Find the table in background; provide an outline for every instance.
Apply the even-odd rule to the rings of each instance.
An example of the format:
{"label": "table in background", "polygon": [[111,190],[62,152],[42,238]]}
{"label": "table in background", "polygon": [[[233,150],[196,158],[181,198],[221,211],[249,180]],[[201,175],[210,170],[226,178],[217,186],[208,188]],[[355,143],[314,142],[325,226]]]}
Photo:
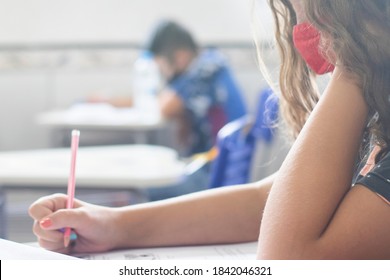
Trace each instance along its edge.
{"label": "table in background", "polygon": [[[93,143],[93,139],[99,138],[109,137],[108,133],[120,133],[125,137],[132,138],[135,143],[140,144],[159,144],[158,133],[169,128],[169,122],[163,118],[156,110],[142,110],[134,108],[116,108],[107,104],[94,104],[83,103],[77,104],[65,110],[57,110],[45,112],[38,115],[36,120],[38,124],[49,127],[52,131],[52,143],[56,146],[69,146],[69,131],[73,129],[78,129],[83,131],[83,137],[80,139],[82,144],[89,141]],[[92,133],[92,137],[88,137],[87,133]]]}
{"label": "table in background", "polygon": [[[80,147],[78,154],[76,170],[76,192],[81,189],[130,190],[137,192],[147,188],[164,187],[180,183],[184,179],[185,169],[185,163],[180,160],[176,151],[167,147],[148,145],[120,145],[116,146]],[[1,224],[0,237],[6,237],[6,191],[11,190],[37,190],[42,189],[65,193],[68,179],[70,164],[70,148],[64,148],[24,151],[0,152],[0,220]]]}

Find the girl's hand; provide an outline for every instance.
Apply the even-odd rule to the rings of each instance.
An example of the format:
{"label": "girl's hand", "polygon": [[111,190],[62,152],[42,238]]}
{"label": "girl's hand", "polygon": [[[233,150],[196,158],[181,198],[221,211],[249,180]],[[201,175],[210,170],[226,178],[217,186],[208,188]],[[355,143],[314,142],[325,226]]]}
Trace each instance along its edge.
{"label": "girl's hand", "polygon": [[[47,196],[39,199],[30,206],[29,213],[34,220],[33,231],[38,238],[39,245],[46,249],[63,253],[97,252],[109,250],[115,248],[117,239],[115,233],[118,232],[116,218],[115,209],[93,205],[75,199],[73,209],[66,209],[67,196],[63,194],[54,194],[56,195]],[[77,235],[77,239],[72,245],[67,248],[64,247],[64,235],[60,230],[66,227],[71,227]]]}

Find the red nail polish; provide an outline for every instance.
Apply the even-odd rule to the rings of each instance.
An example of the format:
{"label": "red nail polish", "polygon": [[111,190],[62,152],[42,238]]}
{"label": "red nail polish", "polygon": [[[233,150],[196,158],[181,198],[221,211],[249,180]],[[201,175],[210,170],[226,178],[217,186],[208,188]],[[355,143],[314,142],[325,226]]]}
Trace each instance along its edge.
{"label": "red nail polish", "polygon": [[52,222],[50,218],[46,218],[40,221],[40,225],[45,228],[47,228],[51,226],[52,224]]}

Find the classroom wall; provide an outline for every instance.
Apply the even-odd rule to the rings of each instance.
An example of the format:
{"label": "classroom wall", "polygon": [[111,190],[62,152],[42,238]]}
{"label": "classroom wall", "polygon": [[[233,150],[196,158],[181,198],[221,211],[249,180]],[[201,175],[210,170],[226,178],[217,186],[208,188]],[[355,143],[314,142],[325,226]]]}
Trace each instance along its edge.
{"label": "classroom wall", "polygon": [[17,42],[28,43],[34,42],[105,41],[141,41],[158,18],[174,18],[184,23],[193,30],[199,40],[203,42],[214,41],[251,41],[252,37],[250,27],[252,19],[251,14],[253,3],[258,3],[259,8],[257,12],[266,26],[263,30],[263,37],[272,38],[268,27],[271,23],[271,17],[265,0],[161,0],[47,0],[1,0],[0,19],[0,37],[2,43],[13,43]]}
{"label": "classroom wall", "polygon": [[[50,134],[48,129],[38,126],[35,119],[38,113],[55,108],[65,108],[94,92],[110,95],[122,95],[131,92],[131,76],[132,64],[139,50],[134,48],[107,48],[95,49],[61,48],[61,45],[73,44],[102,45],[130,43],[142,44],[149,29],[159,18],[174,18],[186,25],[202,44],[229,45],[236,44],[244,47],[228,48],[222,49],[230,61],[249,104],[255,104],[258,91],[266,84],[258,69],[255,50],[252,44],[251,13],[255,10],[261,20],[260,39],[267,42],[272,37],[270,13],[263,0],[258,0],[258,7],[254,9],[251,0],[193,0],[189,1],[171,0],[85,0],[81,1],[75,0],[1,0],[0,16],[0,150],[12,150],[41,148],[50,146]],[[273,52],[267,52],[266,59],[270,65],[276,65],[277,59]],[[45,49],[44,46],[57,46],[58,48]]]}

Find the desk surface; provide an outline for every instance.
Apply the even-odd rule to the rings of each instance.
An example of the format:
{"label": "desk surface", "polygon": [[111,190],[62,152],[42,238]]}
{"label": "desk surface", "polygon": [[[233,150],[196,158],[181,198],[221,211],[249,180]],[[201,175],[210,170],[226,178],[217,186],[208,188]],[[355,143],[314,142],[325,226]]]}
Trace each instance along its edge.
{"label": "desk surface", "polygon": [[[138,187],[161,187],[177,183],[183,178],[185,164],[178,157],[176,151],[166,147],[147,145],[125,145],[117,146],[80,147],[76,167],[76,186],[90,188],[103,187],[121,188]],[[70,166],[70,148],[65,148],[40,150],[5,152],[0,152],[0,185],[7,186],[26,186],[59,187],[64,188],[67,184]]]}
{"label": "desk surface", "polygon": [[[227,244],[217,245],[191,246],[183,246],[156,248],[127,249],[107,252],[103,253],[83,254],[77,255],[80,258],[95,260],[256,260],[257,242],[248,242],[246,243]],[[24,244],[22,244],[2,239],[0,239],[0,259],[31,259],[76,259],[75,257],[59,254],[42,249],[36,242]]]}
{"label": "desk surface", "polygon": [[77,255],[77,257],[92,260],[256,260],[257,242],[248,242],[246,243],[205,245],[201,246],[178,246],[172,247],[152,248],[130,249],[112,251],[103,253],[87,254],[83,254]]}
{"label": "desk surface", "polygon": [[60,128],[96,129],[113,130],[153,130],[164,127],[167,122],[160,116],[158,112],[153,112],[132,108],[116,108],[106,104],[77,104],[66,110],[57,110],[45,112],[38,115],[37,120],[37,124]]}

